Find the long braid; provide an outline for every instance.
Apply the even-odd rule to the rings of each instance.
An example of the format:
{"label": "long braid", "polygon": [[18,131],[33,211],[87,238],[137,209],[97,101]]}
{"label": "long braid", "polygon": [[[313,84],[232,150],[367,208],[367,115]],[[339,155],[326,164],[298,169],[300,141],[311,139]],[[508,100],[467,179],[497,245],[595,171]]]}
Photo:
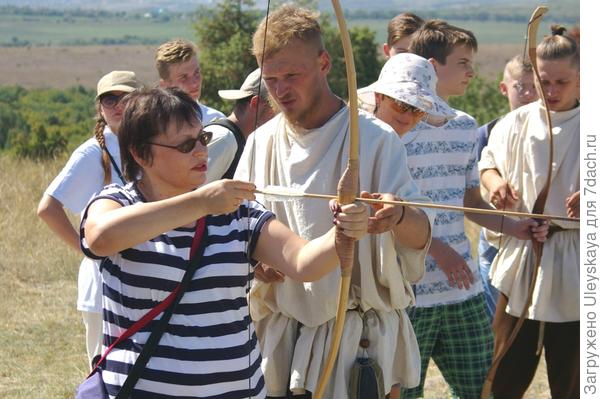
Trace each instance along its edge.
{"label": "long braid", "polygon": [[105,120],[100,111],[99,104],[97,105],[96,122],[94,130],[94,136],[96,139],[102,150],[102,165],[104,172],[104,177],[103,184],[106,185],[111,182],[111,174],[110,161],[105,143],[104,130],[107,124]]}

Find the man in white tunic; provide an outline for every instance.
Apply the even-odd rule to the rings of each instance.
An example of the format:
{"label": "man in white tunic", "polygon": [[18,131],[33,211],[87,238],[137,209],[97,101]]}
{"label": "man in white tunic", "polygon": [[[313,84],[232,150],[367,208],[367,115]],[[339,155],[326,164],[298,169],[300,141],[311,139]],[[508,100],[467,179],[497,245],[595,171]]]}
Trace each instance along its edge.
{"label": "man in white tunic", "polygon": [[[543,102],[537,101],[514,110],[497,123],[492,132],[488,145],[483,150],[479,168],[483,185],[489,190],[491,200],[497,208],[531,212],[538,196],[549,178],[551,182],[543,213],[579,217],[579,137],[580,133],[579,82],[579,52],[574,40],[562,35],[563,29],[554,30],[537,48],[537,59],[541,78],[551,115],[554,154],[552,176],[547,176],[549,153],[548,129]],[[579,398],[579,222],[553,220],[551,224],[549,238],[544,244],[539,273],[523,326],[499,367],[491,390],[496,399],[522,397],[533,378],[539,359],[536,349],[539,338],[544,347],[552,398]],[[494,320],[495,352],[504,346],[517,320],[527,303],[527,295],[535,260],[531,243],[503,236],[499,246],[499,252],[491,267],[492,284],[501,291]]]}
{"label": "man in white tunic", "polygon": [[[332,62],[323,45],[316,13],[292,6],[284,6],[269,16],[267,33],[263,21],[255,34],[253,51],[262,69],[266,85],[281,113],[251,134],[234,177],[252,181],[259,187],[279,185],[313,193],[335,193],[338,181],[347,163],[349,109],[330,89],[326,80]],[[338,358],[324,398],[347,398],[350,372],[357,357],[366,355],[377,361],[382,370],[385,394],[394,383],[409,387],[418,384],[420,363],[417,342],[404,308],[415,303],[411,285],[423,275],[425,258],[430,240],[430,227],[433,213],[400,206],[383,206],[376,209],[370,220],[370,232],[374,233],[359,242],[353,272],[345,326]],[[313,283],[296,283],[287,278],[280,282],[254,284],[250,294],[250,307],[262,348],[263,366],[268,393],[272,397],[284,397],[290,392],[308,397],[315,389],[328,352],[335,317],[340,274],[338,270]],[[361,113],[359,117],[360,145],[360,190],[384,198],[427,202],[412,180],[406,165],[406,151],[389,125]],[[327,204],[319,201],[272,202],[258,196],[259,201],[276,214],[278,219],[305,238],[313,237],[330,228],[331,218]],[[359,347],[360,338],[366,338],[370,344],[366,350]]]}

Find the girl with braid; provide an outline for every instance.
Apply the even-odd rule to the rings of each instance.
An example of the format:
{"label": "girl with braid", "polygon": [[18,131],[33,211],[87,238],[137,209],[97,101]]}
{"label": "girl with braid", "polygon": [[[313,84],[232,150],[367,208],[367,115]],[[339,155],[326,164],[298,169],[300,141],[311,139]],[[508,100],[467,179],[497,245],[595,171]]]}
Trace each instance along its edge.
{"label": "girl with braid", "polygon": [[[96,107],[96,123],[93,136],[75,150],[66,165],[46,190],[39,204],[37,212],[39,217],[48,225],[53,232],[72,248],[81,253],[78,230],[74,228],[67,216],[65,208],[75,214],[81,213],[90,199],[106,185],[112,183],[126,184],[121,173],[121,158],[116,134],[122,119],[123,107],[122,98],[127,94],[143,86],[131,71],[114,71],[100,78],[97,86]],[[86,344],[87,354],[91,365],[95,357],[100,354],[103,336],[102,329],[101,281],[98,269],[91,259],[84,257],[80,265],[78,280],[78,290],[77,309],[81,311],[86,331]]]}

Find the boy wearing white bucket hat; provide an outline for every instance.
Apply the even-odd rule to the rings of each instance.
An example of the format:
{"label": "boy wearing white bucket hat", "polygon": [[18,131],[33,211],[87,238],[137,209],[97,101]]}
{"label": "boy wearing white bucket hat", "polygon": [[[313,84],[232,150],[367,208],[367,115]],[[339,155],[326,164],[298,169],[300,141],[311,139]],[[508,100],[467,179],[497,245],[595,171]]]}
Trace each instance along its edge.
{"label": "boy wearing white bucket hat", "polygon": [[[421,381],[419,387],[403,391],[403,397],[422,397],[425,375],[430,358],[434,359],[453,391],[461,398],[478,397],[491,358],[492,336],[483,298],[481,278],[470,254],[470,244],[465,234],[463,214],[439,210],[432,231],[432,244],[426,262],[425,277],[416,284],[417,305],[409,314],[418,339],[422,362]],[[407,149],[407,161],[411,175],[423,193],[437,203],[448,205],[483,207],[479,192],[477,161],[477,125],[472,117],[451,108],[437,91],[440,86],[433,64],[425,58],[408,52],[392,56],[383,67],[378,81],[361,90],[364,94],[371,93],[375,98],[375,115],[394,128],[401,137]],[[517,222],[505,220],[504,231],[508,234],[523,237],[530,232],[531,220]],[[498,229],[500,225],[499,218],[481,221],[493,229]],[[424,117],[429,123],[420,122]]]}

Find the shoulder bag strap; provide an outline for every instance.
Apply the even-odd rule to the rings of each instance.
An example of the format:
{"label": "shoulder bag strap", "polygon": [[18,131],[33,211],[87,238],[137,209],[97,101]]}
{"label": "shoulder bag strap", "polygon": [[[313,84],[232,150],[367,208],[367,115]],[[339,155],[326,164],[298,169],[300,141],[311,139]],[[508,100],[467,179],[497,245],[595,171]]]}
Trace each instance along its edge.
{"label": "shoulder bag strap", "polygon": [[166,328],[175,308],[181,299],[198,267],[206,244],[205,225],[205,217],[197,221],[196,231],[192,245],[192,250],[188,266],[181,282],[173,292],[175,297],[170,305],[164,312],[158,324],[152,331],[142,350],[115,399],[125,399],[129,398],[135,386],[157,346]]}
{"label": "shoulder bag strap", "polygon": [[245,146],[246,141],[245,137],[237,125],[225,117],[221,119],[215,120],[205,126],[214,125],[218,125],[224,127],[228,129],[234,134],[237,144],[237,148],[235,156],[226,172],[223,174],[222,179],[232,179],[236,169]]}

